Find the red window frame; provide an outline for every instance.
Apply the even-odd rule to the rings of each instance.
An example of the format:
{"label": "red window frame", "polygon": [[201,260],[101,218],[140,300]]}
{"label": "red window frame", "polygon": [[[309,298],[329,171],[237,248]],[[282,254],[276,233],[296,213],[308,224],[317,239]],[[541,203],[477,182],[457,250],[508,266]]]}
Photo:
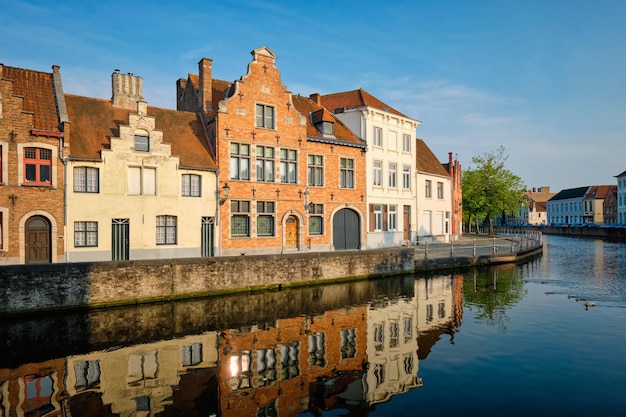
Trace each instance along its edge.
{"label": "red window frame", "polygon": [[[52,185],[52,151],[44,148],[34,148],[24,148],[24,184],[43,185]],[[29,173],[29,166],[34,166],[34,172],[35,176],[34,179],[28,179]],[[48,179],[41,180],[45,171],[44,167],[48,167]],[[49,159],[44,158],[48,155]]]}

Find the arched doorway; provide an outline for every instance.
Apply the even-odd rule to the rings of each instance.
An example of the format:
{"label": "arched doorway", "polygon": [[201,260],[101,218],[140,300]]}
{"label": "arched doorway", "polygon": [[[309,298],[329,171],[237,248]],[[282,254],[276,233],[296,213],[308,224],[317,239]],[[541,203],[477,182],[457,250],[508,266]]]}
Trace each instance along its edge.
{"label": "arched doorway", "polygon": [[33,216],[27,220],[25,229],[26,235],[26,246],[25,251],[26,255],[25,262],[28,264],[47,263],[51,263],[51,229],[50,224],[46,218],[41,216]]}
{"label": "arched doorway", "polygon": [[286,219],[285,226],[285,247],[288,249],[298,249],[298,220],[296,216],[292,215]]}
{"label": "arched doorway", "polygon": [[333,243],[335,250],[340,250],[359,249],[361,237],[360,236],[361,230],[359,216],[353,209],[345,208],[338,211],[333,218]]}

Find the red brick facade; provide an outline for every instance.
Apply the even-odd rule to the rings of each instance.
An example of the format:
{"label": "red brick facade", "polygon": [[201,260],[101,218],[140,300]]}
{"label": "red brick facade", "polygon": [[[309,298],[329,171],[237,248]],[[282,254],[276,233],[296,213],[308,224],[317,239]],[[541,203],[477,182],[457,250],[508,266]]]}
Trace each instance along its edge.
{"label": "red brick facade", "polygon": [[0,66],[0,228],[0,264],[35,263],[59,262],[63,260],[64,248],[64,167],[60,157],[64,153],[63,136],[55,95],[61,84],[57,66],[52,74],[10,67]]}

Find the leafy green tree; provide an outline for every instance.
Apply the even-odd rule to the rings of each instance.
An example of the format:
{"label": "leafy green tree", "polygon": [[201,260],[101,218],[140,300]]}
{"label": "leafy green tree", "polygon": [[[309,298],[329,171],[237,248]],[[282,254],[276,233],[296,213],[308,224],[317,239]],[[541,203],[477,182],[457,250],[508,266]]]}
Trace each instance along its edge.
{"label": "leafy green tree", "polygon": [[524,202],[523,197],[526,188],[521,179],[506,168],[505,163],[509,156],[505,154],[505,148],[501,145],[495,152],[474,156],[471,160],[476,166],[465,170],[462,177],[463,211],[469,224],[473,216],[478,227],[478,219],[483,217],[488,227],[489,235],[494,235],[492,219],[503,214],[514,214]]}

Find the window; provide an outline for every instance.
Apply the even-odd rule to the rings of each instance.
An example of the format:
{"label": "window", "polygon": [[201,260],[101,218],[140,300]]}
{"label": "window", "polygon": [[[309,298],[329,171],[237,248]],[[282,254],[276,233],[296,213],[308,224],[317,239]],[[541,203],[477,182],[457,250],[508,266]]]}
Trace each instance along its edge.
{"label": "window", "polygon": [[250,178],[250,146],[247,144],[231,143],[230,148],[230,179],[249,180]]}
{"label": "window", "polygon": [[334,134],[334,122],[324,121],[320,124],[321,126],[321,131],[325,136],[328,135],[333,136]]}
{"label": "window", "polygon": [[395,348],[398,346],[399,342],[399,325],[397,321],[391,321],[389,325],[389,342],[390,348]]}
{"label": "window", "polygon": [[280,149],[280,174],[282,183],[290,183],[294,184],[297,183],[297,151],[289,149]]}
{"label": "window", "polygon": [[74,235],[75,247],[98,247],[98,223],[94,221],[78,221],[74,223]]}
{"label": "window", "polygon": [[308,229],[309,231],[309,235],[322,235],[324,231],[323,224],[324,204],[311,204],[309,208],[309,224]]}
{"label": "window", "polygon": [[413,329],[412,318],[408,317],[404,317],[404,342],[407,343],[412,339],[413,333]]}
{"label": "window", "polygon": [[352,358],[356,356],[356,329],[352,328],[354,329],[340,330],[341,345],[340,349],[341,353],[341,359]]}
{"label": "window", "polygon": [[354,159],[340,158],[340,188],[354,188]]}
{"label": "window", "polygon": [[128,369],[127,382],[130,387],[134,387],[144,385],[146,381],[152,380],[156,380],[158,372],[157,350],[152,350],[154,351],[135,353],[131,353],[128,359]]}
{"label": "window", "polygon": [[257,169],[256,176],[257,181],[268,182],[274,182],[274,163],[275,151],[273,147],[260,146],[256,146],[256,165]]}
{"label": "window", "polygon": [[308,186],[317,186],[322,187],[324,184],[324,175],[323,156],[317,155],[308,155]]}
{"label": "window", "polygon": [[443,182],[437,182],[437,195],[438,199],[443,199],[444,197],[444,186]]}
{"label": "window", "polygon": [[234,236],[246,237],[249,236],[249,228],[250,206],[250,201],[231,200],[231,235]]}
{"label": "window", "polygon": [[202,343],[194,343],[191,345],[183,346],[181,354],[182,354],[182,366],[195,366],[201,363],[203,355],[202,354]]}
{"label": "window", "polygon": [[152,168],[138,167],[128,167],[128,184],[129,194],[134,195],[156,195],[156,169]]}
{"label": "window", "polygon": [[396,188],[397,186],[397,164],[393,163],[389,163],[389,170],[388,174],[389,178],[389,187],[392,188]]}
{"label": "window", "polygon": [[426,180],[425,183],[425,197],[429,198],[432,197],[432,181],[430,180]]}
{"label": "window", "polygon": [[397,205],[389,205],[388,208],[388,230],[397,230]]}
{"label": "window", "polygon": [[274,119],[275,121],[274,107],[260,104],[256,104],[256,127],[260,127],[270,129],[275,129]]}
{"label": "window", "polygon": [[89,389],[99,388],[100,384],[100,368],[98,360],[91,360],[89,361],[83,361],[79,362],[74,365],[76,380],[74,387],[77,392],[80,392]]}
{"label": "window", "polygon": [[134,138],[134,147],[135,151],[149,152],[149,137],[144,135],[135,135]]}
{"label": "window", "polygon": [[404,134],[403,137],[403,151],[406,152],[411,152],[411,136],[406,134]]}
{"label": "window", "polygon": [[182,174],[182,195],[190,197],[201,197],[201,176],[193,174]]}
{"label": "window", "polygon": [[42,185],[51,185],[52,151],[48,149],[38,148],[25,148],[24,151],[25,179],[25,184]]}
{"label": "window", "polygon": [[318,333],[308,334],[308,350],[309,358],[308,363],[313,366],[325,367],[327,363],[325,356],[326,352],[326,342],[325,333],[321,332],[316,332]]}
{"label": "window", "polygon": [[374,336],[373,334],[374,342],[374,346],[376,351],[383,351],[384,349],[384,328],[382,324],[375,324],[374,327]]}
{"label": "window", "polygon": [[382,147],[382,128],[377,127],[373,127],[373,145],[377,147]]}
{"label": "window", "polygon": [[373,185],[376,186],[382,186],[382,162],[380,161],[373,161]]}
{"label": "window", "polygon": [[75,167],[73,171],[73,175],[74,187],[73,185],[74,192],[97,193],[99,192],[99,169],[90,167]]}
{"label": "window", "polygon": [[274,236],[275,232],[274,224],[275,204],[274,202],[259,201],[257,204],[257,236]]}
{"label": "window", "polygon": [[177,217],[169,215],[162,215],[156,217],[156,245],[175,245],[177,242]]}
{"label": "window", "polygon": [[411,168],[412,167],[404,165],[406,166],[403,166],[403,189],[407,190],[411,189]]}
{"label": "window", "polygon": [[383,214],[382,205],[380,204],[374,204],[373,206],[374,222],[374,229],[375,231],[379,231],[383,230]]}

